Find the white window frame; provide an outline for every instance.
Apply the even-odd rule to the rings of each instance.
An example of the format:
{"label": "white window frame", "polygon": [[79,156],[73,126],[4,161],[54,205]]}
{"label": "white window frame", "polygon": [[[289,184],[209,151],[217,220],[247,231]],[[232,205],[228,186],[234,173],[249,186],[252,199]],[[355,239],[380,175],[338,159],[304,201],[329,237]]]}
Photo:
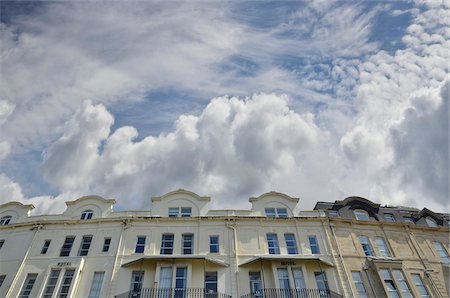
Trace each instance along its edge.
{"label": "white window frame", "polygon": [[409,298],[413,298],[412,292],[408,282],[406,279],[405,275],[402,270],[398,269],[392,269],[392,272],[399,291],[400,292],[402,297]]}
{"label": "white window frame", "polygon": [[104,240],[102,248],[102,252],[109,252],[110,246],[111,246],[111,242],[112,238],[110,237],[105,237]]}
{"label": "white window frame", "polygon": [[29,298],[37,279],[38,275],[37,273],[28,273],[25,280],[23,284],[20,292],[18,298]]}
{"label": "white window frame", "polygon": [[[400,294],[398,288],[390,270],[385,268],[381,268],[383,269],[380,269],[380,273],[381,279],[383,282],[384,287],[387,291],[388,296],[389,298],[394,297],[400,297]],[[393,286],[393,290],[388,286],[389,284]]]}
{"label": "white window frame", "polygon": [[[139,254],[143,253],[145,252],[146,236],[140,235],[138,236],[137,237],[136,244],[134,253]],[[143,238],[143,243],[142,243],[141,239],[142,240]]]}
{"label": "white window frame", "polygon": [[2,226],[9,225],[11,221],[12,217],[13,216],[6,215],[8,216],[2,216],[4,217],[0,218],[0,226]]}
{"label": "white window frame", "polygon": [[359,298],[367,298],[368,296],[367,290],[365,286],[364,282],[362,278],[362,275],[360,271],[352,271],[352,278]]}
{"label": "white window frame", "polygon": [[[411,274],[413,282],[420,296],[420,297],[424,297],[428,298],[430,297],[429,292],[425,285],[421,276],[417,273],[412,273],[414,274]],[[423,289],[423,291],[420,290]]]}
{"label": "white window frame", "polygon": [[381,254],[381,256],[386,257],[392,257],[392,255],[386,242],[384,238],[379,236],[378,236],[376,237],[375,238],[375,243],[376,243],[379,250]]}
{"label": "white window frame", "polygon": [[88,298],[99,298],[101,293],[102,288],[105,274],[105,271],[97,271],[99,272],[94,272]]}
{"label": "white window frame", "polygon": [[42,249],[41,247],[41,251],[40,254],[43,255],[47,254],[49,248],[51,243],[51,240],[50,239],[46,239],[45,241],[44,239],[44,243]]}
{"label": "white window frame", "polygon": [[[284,236],[286,247],[287,253],[290,254],[298,254],[298,250],[296,238],[294,233],[285,233]],[[293,237],[290,239],[286,238],[288,237]],[[289,250],[291,249],[292,251]]]}
{"label": "white window frame", "polygon": [[287,208],[283,207],[266,207],[265,209],[265,213],[266,217],[271,218],[286,218],[288,217],[288,213]]}
{"label": "white window frame", "polygon": [[[210,235],[209,238],[209,253],[215,254],[219,254],[220,252],[220,237],[217,235]],[[213,238],[217,238],[217,243],[214,243],[212,242]],[[218,251],[212,251],[211,247],[216,247],[216,250]]]}
{"label": "white window frame", "polygon": [[[266,236],[268,249],[268,253],[271,254],[280,254],[280,250],[278,238],[276,233],[267,233]],[[269,238],[270,236],[270,240]]]}
{"label": "white window frame", "polygon": [[93,235],[83,235],[82,238],[79,249],[78,254],[78,256],[87,256],[89,252],[91,244],[93,239]]}
{"label": "white window frame", "polygon": [[[76,236],[66,236],[63,244],[61,248],[59,256],[62,257],[69,257],[73,247],[74,241],[75,243]],[[72,239],[71,243],[67,241],[70,239]]]}
{"label": "white window frame", "polygon": [[353,212],[355,216],[356,220],[361,221],[370,221],[370,217],[367,211],[360,209],[354,209]]}
{"label": "white window frame", "polygon": [[[73,285],[73,282],[75,278],[76,272],[75,268],[66,268],[63,275],[62,276],[58,293],[58,297],[61,298],[66,298],[71,297],[71,289]],[[68,272],[72,272],[72,275],[69,275]],[[68,283],[66,282],[69,281]]]}
{"label": "white window frame", "polygon": [[[364,255],[370,257],[375,256],[375,255],[372,244],[371,243],[369,237],[368,237],[364,235],[360,235],[358,238],[364,253]],[[368,250],[365,249],[368,248]]]}
{"label": "white window frame", "polygon": [[447,251],[442,243],[437,241],[433,241],[433,243],[434,247],[438,254],[442,262],[446,264],[450,264],[450,257]]}
{"label": "white window frame", "polygon": [[[142,291],[145,272],[142,270],[135,270],[133,271],[132,271],[130,287],[130,292],[133,293],[139,293]],[[136,289],[135,285],[139,285],[138,289],[137,287]],[[138,280],[135,278],[139,278]]]}
{"label": "white window frame", "polygon": [[[192,233],[184,233],[186,234],[182,234],[182,243],[181,254],[184,255],[190,255],[194,254],[194,234]],[[190,239],[187,238],[191,237],[190,238]],[[190,248],[189,246],[190,244]]]}
{"label": "white window frame", "polygon": [[168,210],[168,217],[173,217],[171,218],[180,217],[191,217],[192,215],[192,207],[169,207]]}
{"label": "white window frame", "polygon": [[[161,241],[160,255],[173,255],[174,247],[174,234],[166,233],[164,234],[162,234]],[[165,238],[168,237],[171,236],[171,240],[170,238]],[[167,245],[167,244],[171,244],[172,245]]]}
{"label": "white window frame", "polygon": [[94,214],[93,210],[85,210],[81,212],[80,220],[91,220],[93,218],[93,214]]}
{"label": "white window frame", "polygon": [[316,235],[308,235],[308,240],[311,252],[311,254],[321,254],[321,252],[318,240]]}

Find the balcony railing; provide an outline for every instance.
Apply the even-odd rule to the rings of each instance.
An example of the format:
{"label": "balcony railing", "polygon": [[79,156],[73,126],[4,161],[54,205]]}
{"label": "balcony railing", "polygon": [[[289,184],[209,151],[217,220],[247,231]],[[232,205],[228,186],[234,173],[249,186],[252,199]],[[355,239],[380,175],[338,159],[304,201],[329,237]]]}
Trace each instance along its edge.
{"label": "balcony railing", "polygon": [[131,291],[115,296],[117,298],[230,298],[233,296],[217,292],[212,292],[204,288],[148,288],[143,288],[138,291]]}
{"label": "balcony railing", "polygon": [[241,298],[341,298],[341,295],[330,290],[310,289],[302,288],[304,289],[263,289],[259,291],[241,296]]}

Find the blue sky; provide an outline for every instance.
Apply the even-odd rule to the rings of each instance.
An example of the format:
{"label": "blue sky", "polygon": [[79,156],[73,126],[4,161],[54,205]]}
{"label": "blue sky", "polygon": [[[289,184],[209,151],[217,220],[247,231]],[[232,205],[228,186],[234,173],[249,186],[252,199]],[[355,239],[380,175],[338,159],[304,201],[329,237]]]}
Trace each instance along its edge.
{"label": "blue sky", "polygon": [[[1,1],[1,9],[0,158],[0,202],[15,200],[34,203],[40,212],[60,212],[65,200],[92,193],[117,199],[119,208],[149,207],[149,198],[181,187],[211,197],[216,207],[247,207],[247,198],[273,189],[301,198],[302,209],[312,208],[317,200],[332,201],[351,195],[359,195],[381,203],[424,207],[423,198],[427,197],[427,205],[437,211],[448,211],[448,113],[441,112],[448,104],[448,63],[449,41],[448,3],[436,1],[234,1],[219,4],[212,2],[48,2]],[[440,146],[426,147],[421,138]]]}

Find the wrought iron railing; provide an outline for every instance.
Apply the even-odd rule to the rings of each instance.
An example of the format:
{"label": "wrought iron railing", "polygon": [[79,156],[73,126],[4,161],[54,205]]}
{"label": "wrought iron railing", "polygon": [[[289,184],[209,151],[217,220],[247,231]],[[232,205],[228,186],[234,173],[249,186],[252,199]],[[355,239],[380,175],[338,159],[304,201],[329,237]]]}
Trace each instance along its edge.
{"label": "wrought iron railing", "polygon": [[267,289],[262,289],[258,291],[241,296],[241,298],[340,298],[343,297],[339,294],[330,290],[310,289],[302,288],[304,289],[269,289],[265,288]]}
{"label": "wrought iron railing", "polygon": [[204,288],[143,288],[137,291],[131,291],[115,296],[117,298],[231,298],[231,295],[226,294],[217,292],[213,292]]}

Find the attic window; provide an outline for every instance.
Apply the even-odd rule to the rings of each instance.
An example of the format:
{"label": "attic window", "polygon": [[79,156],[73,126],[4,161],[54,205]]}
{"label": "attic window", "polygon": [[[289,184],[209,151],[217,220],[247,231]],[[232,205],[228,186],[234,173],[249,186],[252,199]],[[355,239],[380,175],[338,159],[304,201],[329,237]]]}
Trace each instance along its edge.
{"label": "attic window", "polygon": [[10,216],[5,216],[1,218],[0,221],[0,226],[7,225],[10,223],[12,217]]}
{"label": "attic window", "polygon": [[86,210],[81,213],[81,218],[79,219],[84,220],[88,220],[92,219],[93,215],[93,211],[91,210]]}
{"label": "attic window", "polygon": [[438,227],[437,222],[431,217],[426,217],[426,221],[428,226],[431,227]]}
{"label": "attic window", "polygon": [[339,217],[339,214],[337,210],[328,210],[328,213],[329,217]]}
{"label": "attic window", "polygon": [[171,217],[191,217],[192,213],[192,208],[190,207],[170,207],[168,210],[168,216]]}
{"label": "attic window", "polygon": [[288,217],[287,210],[286,208],[265,208],[265,213],[267,217],[274,218],[278,217],[279,218],[286,218]]}
{"label": "attic window", "polygon": [[357,220],[364,221],[369,221],[370,219],[370,218],[367,212],[363,210],[357,209],[358,210],[354,210],[354,214]]}

